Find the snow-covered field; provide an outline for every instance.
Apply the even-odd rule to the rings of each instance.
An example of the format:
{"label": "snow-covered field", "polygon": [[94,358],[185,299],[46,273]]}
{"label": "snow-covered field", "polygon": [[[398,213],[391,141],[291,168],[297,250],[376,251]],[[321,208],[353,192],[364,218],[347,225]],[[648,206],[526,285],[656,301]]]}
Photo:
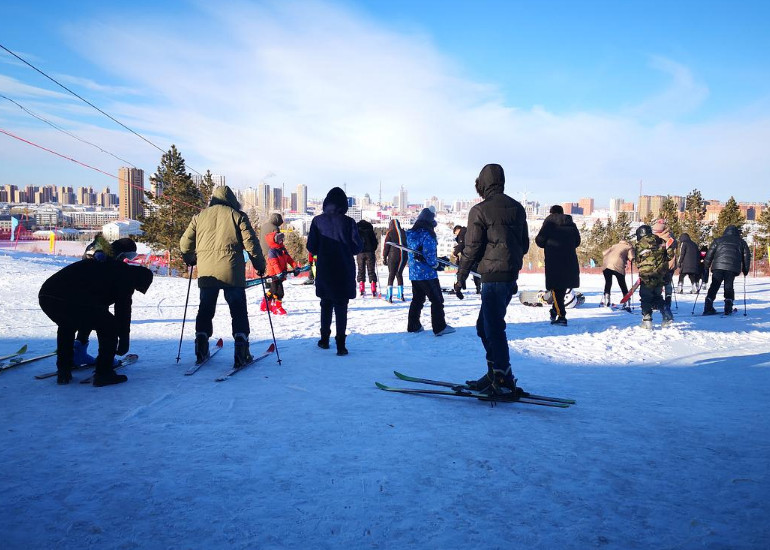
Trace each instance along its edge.
{"label": "snow-covered field", "polygon": [[[405,387],[391,371],[459,381],[480,376],[486,367],[474,326],[480,300],[446,297],[447,319],[459,331],[446,337],[405,333],[408,302],[391,305],[382,300],[356,299],[350,306],[348,357],[317,348],[319,306],[312,287],[287,285],[286,316],[273,318],[282,364],[274,356],[221,384],[213,381],[232,365],[229,313],[221,296],[214,330],[225,339],[225,349],[191,378],[181,374],[194,361],[192,341],[197,292],[191,294],[181,363],[176,362],[187,280],[157,278],[147,295],[135,295],[131,350],[142,358],[127,369],[128,383],[106,388],[34,380],[33,375],[56,368],[54,357],[0,373],[0,506],[0,545],[3,549],[254,548],[767,548],[770,540],[770,430],[768,410],[770,351],[770,278],[747,279],[744,311],[742,278],[737,281],[739,314],[701,318],[703,295],[692,315],[694,295],[678,296],[675,326],[661,330],[658,312],[653,333],[638,328],[640,316],[600,308],[601,276],[583,275],[584,307],[569,311],[569,327],[550,327],[545,309],[524,307],[515,298],[508,310],[508,334],[515,374],[525,390],[575,398],[578,404],[566,410],[516,404],[491,405],[470,399],[389,394],[375,388],[374,381]],[[36,305],[41,282],[72,259],[19,252],[0,252],[0,356],[28,343],[30,355],[55,348],[55,327]],[[270,337],[267,315],[258,311],[258,290],[249,290],[253,353],[267,347]],[[524,275],[519,288],[540,289],[543,275]]]}

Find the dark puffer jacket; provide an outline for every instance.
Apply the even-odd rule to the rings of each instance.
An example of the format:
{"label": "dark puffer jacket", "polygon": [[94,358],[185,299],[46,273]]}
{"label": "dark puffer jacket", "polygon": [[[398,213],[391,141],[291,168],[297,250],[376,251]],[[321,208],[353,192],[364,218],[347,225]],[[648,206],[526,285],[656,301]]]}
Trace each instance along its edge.
{"label": "dark puffer jacket", "polygon": [[692,274],[697,275],[701,274],[700,254],[697,245],[691,239],[688,233],[683,233],[679,238],[680,245],[678,253],[678,267],[681,274],[686,275]]}
{"label": "dark puffer jacket", "polygon": [[581,238],[578,230],[570,215],[554,213],[547,216],[535,240],[538,246],[545,249],[545,266],[546,290],[578,288],[580,284],[579,265],[576,250],[580,244]]}
{"label": "dark puffer jacket", "polygon": [[373,253],[377,250],[379,243],[372,224],[366,220],[362,220],[357,223],[358,230],[362,241],[362,252],[367,253]]}
{"label": "dark puffer jacket", "polygon": [[706,255],[704,263],[704,271],[706,274],[711,270],[721,270],[733,273],[737,275],[742,272],[744,275],[748,275],[751,259],[751,254],[748,245],[740,236],[740,232],[736,226],[730,225],[725,230],[722,237],[716,238],[711,245]]}
{"label": "dark puffer jacket", "polygon": [[336,187],[330,190],[323,203],[323,213],[313,218],[309,232],[307,244],[308,251],[316,257],[316,277],[315,281],[316,295],[323,299],[340,300],[356,298],[356,269],[354,256],[362,251],[362,243],[356,223],[353,219],[345,215],[348,209],[346,196],[342,188]]}
{"label": "dark puffer jacket", "polygon": [[471,208],[468,219],[465,244],[458,274],[458,281],[462,282],[466,280],[473,265],[478,262],[477,272],[481,275],[482,282],[507,282],[516,281],[523,262],[523,255],[529,250],[529,238],[525,210],[519,202],[504,194],[504,186],[505,180],[503,168],[496,164],[489,164],[484,167],[476,181],[476,190],[484,200]]}

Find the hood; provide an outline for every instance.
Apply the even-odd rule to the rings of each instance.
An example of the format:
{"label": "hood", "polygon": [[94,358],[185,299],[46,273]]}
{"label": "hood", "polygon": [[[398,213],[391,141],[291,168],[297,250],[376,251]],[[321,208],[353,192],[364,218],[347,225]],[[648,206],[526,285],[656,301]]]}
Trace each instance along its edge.
{"label": "hood", "polygon": [[361,219],[363,220],[361,220],[357,222],[357,226],[359,230],[359,232],[364,231],[368,232],[373,233],[374,229],[372,224],[366,220]]}
{"label": "hood", "polygon": [[735,236],[739,237],[742,235],[736,225],[730,225],[726,227],[724,231],[723,236]]}
{"label": "hood", "polygon": [[344,191],[338,187],[333,187],[328,193],[323,203],[323,212],[327,214],[345,214],[348,209],[347,197]]}
{"label": "hood", "polygon": [[129,268],[133,278],[133,288],[145,295],[153,280],[153,274],[151,270],[141,266],[130,266]]}
{"label": "hood", "polygon": [[435,215],[434,211],[429,208],[424,208],[419,214],[415,224],[421,223],[432,228],[437,226],[437,222],[435,220]]}
{"label": "hood", "polygon": [[475,186],[478,195],[485,199],[495,194],[504,192],[505,177],[502,166],[495,164],[487,164],[481,171],[476,181]]}
{"label": "hood", "polygon": [[283,245],[279,243],[275,240],[276,235],[280,233],[275,231],[274,232],[268,233],[265,238],[266,243],[268,244],[269,248],[277,249],[282,247]]}
{"label": "hood", "polygon": [[688,233],[682,233],[679,240],[681,241],[679,242],[691,242],[691,239]]}
{"label": "hood", "polygon": [[573,220],[571,215],[555,213],[548,215],[546,219],[557,225],[567,225],[574,224]]}
{"label": "hood", "polygon": [[213,191],[209,206],[220,205],[224,205],[229,206],[239,212],[241,208],[240,204],[229,186],[218,186]]}
{"label": "hood", "polygon": [[274,213],[272,214],[271,214],[268,220],[269,223],[278,227],[279,227],[284,223],[284,219],[280,213]]}

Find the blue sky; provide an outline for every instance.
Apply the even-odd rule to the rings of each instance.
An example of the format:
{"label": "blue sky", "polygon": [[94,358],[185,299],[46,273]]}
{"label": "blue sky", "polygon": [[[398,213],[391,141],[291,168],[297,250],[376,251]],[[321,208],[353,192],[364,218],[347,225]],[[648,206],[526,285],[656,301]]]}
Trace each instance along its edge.
{"label": "blue sky", "polygon": [[[573,201],[592,195],[600,206],[613,196],[635,201],[641,180],[645,194],[684,194],[697,187],[709,199],[770,200],[770,38],[770,2],[516,1],[442,2],[438,1],[238,2],[82,2],[33,1],[0,4],[0,42],[164,149],[175,142],[193,170],[223,173],[235,189],[260,183],[309,186],[311,196],[321,196],[333,185],[345,185],[351,194],[376,193],[380,183],[387,200],[404,184],[413,203],[435,194],[448,200],[473,196],[473,180],[484,163],[497,162],[506,168],[508,193],[547,203]],[[0,93],[59,126],[152,173],[162,153],[0,51]],[[115,186],[115,180],[0,134],[0,183]],[[0,97],[0,128],[115,175],[121,162],[34,119]]]}

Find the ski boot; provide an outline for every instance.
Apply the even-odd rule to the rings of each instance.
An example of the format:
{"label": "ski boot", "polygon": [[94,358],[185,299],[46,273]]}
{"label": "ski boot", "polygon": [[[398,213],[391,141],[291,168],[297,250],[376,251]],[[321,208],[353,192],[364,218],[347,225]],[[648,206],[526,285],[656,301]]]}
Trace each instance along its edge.
{"label": "ski boot", "polygon": [[386,295],[386,299],[389,303],[393,303],[393,286],[388,286],[387,288]]}
{"label": "ski boot", "polygon": [[641,327],[648,330],[652,330],[653,328],[652,318],[652,314],[650,313],[645,313],[642,320]]}
{"label": "ski boot", "polygon": [[378,297],[377,288],[377,283],[375,282],[371,282],[371,293],[373,298],[377,298]]}
{"label": "ski boot", "polygon": [[268,299],[265,295],[262,300],[260,306],[260,311],[265,312],[266,312],[269,306],[268,301]]}
{"label": "ski boot", "polygon": [[693,283],[691,286],[690,294],[696,294],[699,292],[700,288],[698,284]]}
{"label": "ski boot", "polygon": [[683,282],[678,283],[677,292],[679,294],[683,294],[684,292],[683,288],[684,284]]}
{"label": "ski boot", "polygon": [[78,366],[83,365],[95,365],[96,359],[92,356],[87,353],[88,347],[88,340],[84,343],[77,340],[75,340],[73,348],[74,350],[73,364]]}
{"label": "ski boot", "polygon": [[731,314],[736,311],[733,305],[733,300],[727,299],[725,299],[724,309],[724,313],[726,316]]}
{"label": "ski boot", "polygon": [[551,324],[554,324],[557,318],[557,314],[555,308],[552,307],[549,311],[549,315]]}
{"label": "ski boot", "polygon": [[234,335],[235,344],[234,359],[234,367],[238,368],[246,365],[253,360],[253,356],[251,355],[249,350],[248,335],[242,333],[238,333]]}
{"label": "ski boot", "polygon": [[335,336],[336,347],[337,351],[336,355],[341,356],[348,355],[348,351],[345,346],[346,339],[346,335],[341,335]]}
{"label": "ski boot", "polygon": [[435,332],[435,336],[442,336],[457,332],[455,328],[449,325],[446,325],[442,330],[436,333]]}
{"label": "ski boot", "polygon": [[206,360],[207,360],[210,355],[209,346],[209,339],[208,335],[204,332],[197,332],[195,339],[195,347],[196,363],[201,363]]}
{"label": "ski boot", "polygon": [[604,293],[603,296],[600,306],[609,307],[611,306],[611,294],[609,293]]}
{"label": "ski boot", "polygon": [[325,349],[329,349],[330,345],[329,341],[330,339],[330,329],[321,329],[321,338],[317,344],[319,348]]}
{"label": "ski boot", "polygon": [[399,285],[397,288],[398,292],[397,291],[397,296],[402,302],[405,301],[404,287],[403,285]]}
{"label": "ski boot", "polygon": [[113,367],[105,368],[97,364],[96,370],[93,378],[92,385],[96,387],[103,387],[105,386],[119,384],[127,381],[127,376],[115,373],[114,368]]}
{"label": "ski boot", "polygon": [[286,315],[287,313],[283,307],[282,306],[282,301],[280,300],[274,300],[272,305],[271,312],[275,315]]}
{"label": "ski boot", "polygon": [[670,307],[665,307],[662,313],[663,319],[662,323],[662,327],[666,327],[669,326],[673,323],[674,319],[673,315],[670,309]]}
{"label": "ski boot", "polygon": [[567,326],[568,325],[566,317],[562,316],[559,316],[554,319],[550,320],[552,325]]}
{"label": "ski boot", "polygon": [[718,313],[717,312],[713,306],[713,300],[709,298],[706,298],[705,303],[704,310],[702,314],[704,316],[716,315]]}
{"label": "ski boot", "polygon": [[359,288],[360,296],[363,297],[365,296],[365,282],[361,281],[360,283],[359,281]]}
{"label": "ski boot", "polygon": [[57,366],[57,385],[65,385],[69,384],[72,379],[71,368],[70,366],[61,367],[63,366]]}
{"label": "ski boot", "polygon": [[513,378],[510,366],[503,370],[494,368],[491,362],[488,362],[488,372],[478,380],[474,381],[466,381],[466,384],[471,390],[490,395],[501,395],[521,397],[524,393],[521,389],[517,387],[515,378]]}

